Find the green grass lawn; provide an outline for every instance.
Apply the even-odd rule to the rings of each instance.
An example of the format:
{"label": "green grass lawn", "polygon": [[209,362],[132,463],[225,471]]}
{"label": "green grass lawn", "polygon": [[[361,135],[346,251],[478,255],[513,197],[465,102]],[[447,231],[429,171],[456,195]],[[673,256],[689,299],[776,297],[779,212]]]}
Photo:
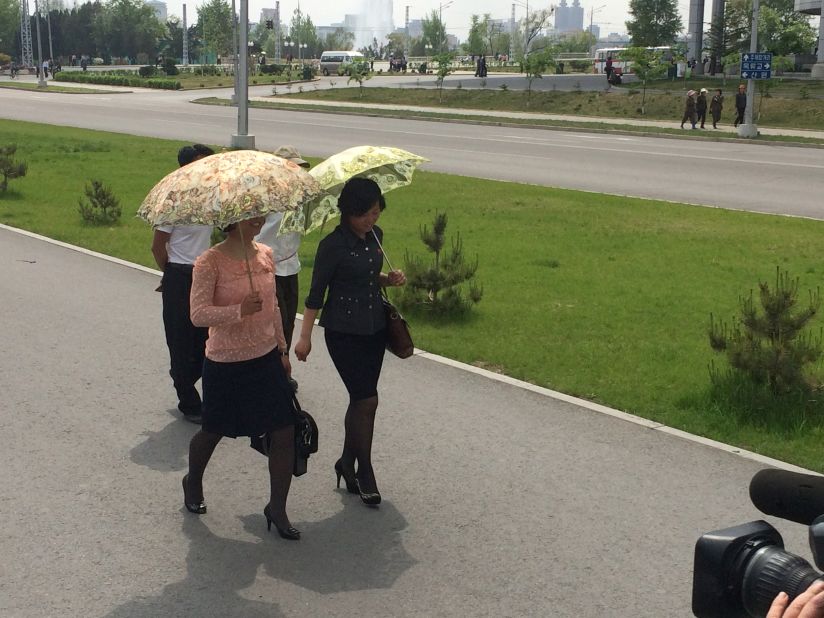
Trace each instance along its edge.
{"label": "green grass lawn", "polygon": [[[442,102],[437,90],[432,88],[392,88],[367,86],[363,88],[342,88],[294,93],[288,96],[307,100],[340,101],[370,104],[377,103],[439,107],[445,109],[454,108],[562,114],[616,118],[680,121],[684,107],[684,94],[691,85],[684,88],[682,83],[682,89],[665,92],[646,92],[645,114],[640,113],[642,94],[636,85],[630,90],[566,92],[556,91],[532,92],[492,89],[444,88]],[[756,108],[761,114],[759,121],[760,126],[811,129],[824,129],[824,99],[790,99],[773,96],[768,98],[757,97]],[[721,124],[731,125],[735,117],[734,100],[734,84],[728,88]],[[287,94],[280,88],[279,97]]]}
{"label": "green grass lawn", "polygon": [[[783,419],[733,413],[710,401],[708,365],[713,358],[706,335],[710,312],[729,319],[735,312],[739,298],[762,280],[772,280],[777,265],[800,277],[802,290],[820,285],[824,264],[821,248],[824,222],[737,212],[420,172],[412,185],[388,194],[388,207],[381,219],[387,253],[400,265],[406,251],[425,254],[417,232],[438,210],[449,213],[449,233],[460,231],[467,256],[477,255],[484,297],[470,318],[451,322],[431,322],[420,316],[410,316],[416,344],[423,349],[470,363],[502,369],[506,374],[824,472],[821,456],[822,417],[791,410]],[[0,120],[0,144],[17,142],[19,157],[29,163],[29,176],[11,182],[9,192],[0,195],[0,221],[152,267],[150,228],[132,215],[155,182],[176,167],[177,142]],[[82,225],[76,206],[86,180],[99,177],[112,187],[124,206],[123,223],[108,229]],[[307,291],[318,233],[303,242],[301,288]]]}
{"label": "green grass lawn", "polygon": [[[32,90],[40,92],[51,92],[75,94],[99,94],[104,93],[113,95],[116,91],[106,90],[102,90],[87,88],[55,85],[54,82],[49,82],[46,88],[39,88],[36,83],[26,82],[0,82],[0,88],[27,90]],[[127,92],[125,89],[123,92]]]}

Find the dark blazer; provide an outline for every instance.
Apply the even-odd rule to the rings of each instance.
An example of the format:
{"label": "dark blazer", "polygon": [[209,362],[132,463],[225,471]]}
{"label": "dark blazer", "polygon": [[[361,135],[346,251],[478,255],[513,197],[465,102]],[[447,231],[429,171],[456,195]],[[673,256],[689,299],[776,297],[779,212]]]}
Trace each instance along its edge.
{"label": "dark blazer", "polygon": [[[311,288],[304,305],[310,309],[322,309],[319,324],[328,330],[361,335],[371,335],[385,328],[385,317],[382,304],[379,278],[383,263],[383,256],[377,241],[370,231],[362,240],[345,224],[340,224],[322,240],[318,246],[313,269]],[[384,237],[381,230],[375,225],[374,230],[380,240]]]}

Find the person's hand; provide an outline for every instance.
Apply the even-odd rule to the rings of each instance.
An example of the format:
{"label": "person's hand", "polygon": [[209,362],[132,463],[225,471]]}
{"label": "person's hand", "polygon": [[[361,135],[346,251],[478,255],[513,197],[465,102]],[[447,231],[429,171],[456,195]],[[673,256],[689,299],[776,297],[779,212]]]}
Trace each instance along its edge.
{"label": "person's hand", "polygon": [[282,365],[287,375],[287,376],[291,376],[292,369],[290,359],[288,355],[282,355],[281,358]]}
{"label": "person's hand", "polygon": [[824,582],[817,580],[803,593],[790,604],[788,595],[782,591],[776,598],[770,608],[766,618],[824,618]]}
{"label": "person's hand", "polygon": [[262,301],[257,291],[254,291],[245,297],[241,304],[241,315],[242,317],[262,311]]}
{"label": "person's hand", "polygon": [[312,340],[301,337],[296,344],[293,349],[296,357],[299,361],[303,361],[305,362],[312,348],[311,341]]}
{"label": "person's hand", "polygon": [[397,270],[393,270],[388,273],[388,279],[389,285],[394,286],[401,286],[405,285],[406,281],[405,275],[403,271]]}

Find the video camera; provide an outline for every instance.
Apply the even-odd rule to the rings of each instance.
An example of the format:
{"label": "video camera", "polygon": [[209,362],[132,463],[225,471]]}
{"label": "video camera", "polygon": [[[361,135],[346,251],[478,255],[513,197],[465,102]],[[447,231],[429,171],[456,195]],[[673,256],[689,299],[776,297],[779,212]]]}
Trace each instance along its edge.
{"label": "video camera", "polygon": [[[697,618],[764,618],[776,596],[783,590],[793,599],[805,591],[816,579],[824,579],[804,558],[785,551],[782,537],[775,528],[763,520],[760,520],[704,534],[696,543],[693,580],[692,611]],[[761,512],[809,526],[809,544],[817,568],[824,570],[824,477],[771,469],[759,471],[752,479],[749,490],[752,502]]]}

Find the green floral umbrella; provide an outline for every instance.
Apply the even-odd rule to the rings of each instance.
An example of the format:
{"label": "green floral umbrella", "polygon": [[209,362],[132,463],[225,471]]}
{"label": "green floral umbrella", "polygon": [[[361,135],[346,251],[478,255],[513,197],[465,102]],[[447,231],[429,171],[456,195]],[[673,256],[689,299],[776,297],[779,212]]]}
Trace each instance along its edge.
{"label": "green floral umbrella", "polygon": [[154,226],[165,225],[210,225],[223,228],[232,223],[270,213],[300,209],[303,204],[321,195],[323,191],[319,183],[302,168],[294,163],[269,153],[249,150],[226,151],[206,157],[174,171],[157,183],[144,200],[138,211],[138,216]]}
{"label": "green floral umbrella", "polygon": [[331,156],[308,172],[326,192],[317,198],[308,202],[299,210],[285,213],[278,233],[299,232],[307,234],[321,227],[329,220],[339,215],[337,200],[343,185],[350,179],[357,176],[373,179],[379,186],[382,193],[410,184],[415,169],[429,159],[395,147],[366,146],[356,146]]}

